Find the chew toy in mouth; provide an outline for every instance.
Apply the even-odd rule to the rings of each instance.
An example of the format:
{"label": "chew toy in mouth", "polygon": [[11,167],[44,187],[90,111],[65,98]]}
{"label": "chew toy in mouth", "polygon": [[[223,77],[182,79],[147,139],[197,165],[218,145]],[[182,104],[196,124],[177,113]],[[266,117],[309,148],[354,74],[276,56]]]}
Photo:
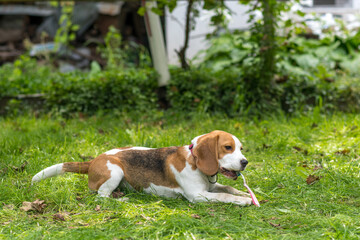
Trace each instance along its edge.
{"label": "chew toy in mouth", "polygon": [[246,181],[243,175],[244,174],[239,173],[241,172],[236,172],[237,176],[241,176],[240,175],[242,176],[245,188],[247,188],[248,191],[252,199],[253,204],[258,207],[260,207],[260,205],[255,195],[250,188],[246,183]]}

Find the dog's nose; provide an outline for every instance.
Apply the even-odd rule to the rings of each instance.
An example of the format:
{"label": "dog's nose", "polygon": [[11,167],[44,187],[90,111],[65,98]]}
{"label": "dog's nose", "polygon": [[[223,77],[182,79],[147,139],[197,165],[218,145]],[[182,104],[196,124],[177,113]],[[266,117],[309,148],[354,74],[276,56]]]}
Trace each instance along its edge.
{"label": "dog's nose", "polygon": [[249,162],[245,159],[244,159],[240,161],[241,164],[244,168],[248,163]]}

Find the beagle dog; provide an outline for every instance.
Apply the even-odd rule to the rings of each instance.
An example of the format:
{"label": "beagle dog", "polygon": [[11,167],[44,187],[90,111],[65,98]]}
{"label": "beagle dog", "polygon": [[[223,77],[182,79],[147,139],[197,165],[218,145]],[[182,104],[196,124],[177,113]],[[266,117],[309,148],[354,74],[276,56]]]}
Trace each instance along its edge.
{"label": "beagle dog", "polygon": [[143,191],[160,196],[171,197],[183,196],[191,202],[216,201],[241,205],[251,205],[252,201],[248,194],[231,187],[217,183],[217,176],[218,172],[231,179],[236,180],[238,171],[243,171],[248,162],[241,152],[242,146],[238,138],[226,132],[217,130],[206,134],[195,137],[188,146],[176,147],[155,148],[135,147],[128,147],[113,149],[102,154],[88,162],[70,162],[53,165],[39,172],[32,179],[32,183],[68,172],[88,174],[88,185],[90,189],[96,190],[101,197],[109,197],[114,190],[119,186]]}

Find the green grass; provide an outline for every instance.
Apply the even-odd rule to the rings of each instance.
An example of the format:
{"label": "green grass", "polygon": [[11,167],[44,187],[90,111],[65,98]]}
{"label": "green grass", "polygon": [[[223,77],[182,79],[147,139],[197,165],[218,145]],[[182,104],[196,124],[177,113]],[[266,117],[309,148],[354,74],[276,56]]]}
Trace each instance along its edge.
{"label": "green grass", "polygon": [[[0,239],[197,239],[360,239],[360,160],[359,156],[360,134],[360,116],[347,114],[328,116],[316,114],[287,119],[281,116],[259,121],[252,119],[229,119],[225,117],[159,115],[137,118],[118,115],[75,119],[21,117],[0,119]],[[129,201],[121,202],[114,199],[100,199],[87,188],[87,175],[69,174],[46,180],[31,186],[30,182],[33,175],[42,169],[53,164],[70,161],[81,161],[84,156],[95,156],[114,147],[134,145],[152,147],[160,147],[189,144],[192,138],[215,129],[225,130],[237,136],[244,143],[244,154],[250,162],[244,174],[249,185],[262,203],[261,207],[240,207],[232,204],[210,203],[192,204],[183,198],[169,199],[138,193],[128,193]],[[45,200],[47,205],[42,212],[20,210],[23,201]],[[219,182],[246,191],[240,180],[234,181],[219,176]],[[309,186],[305,181],[309,174],[323,177]],[[56,213],[63,214],[65,222],[54,218]],[[17,170],[24,162],[28,162],[23,171]]]}

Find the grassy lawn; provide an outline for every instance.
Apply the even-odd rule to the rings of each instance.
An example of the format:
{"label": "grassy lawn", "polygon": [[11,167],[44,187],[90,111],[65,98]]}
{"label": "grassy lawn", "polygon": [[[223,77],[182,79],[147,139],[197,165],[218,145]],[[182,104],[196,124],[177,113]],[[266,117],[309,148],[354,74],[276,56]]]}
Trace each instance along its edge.
{"label": "grassy lawn", "polygon": [[[288,119],[284,117],[275,117],[260,121],[249,119],[228,119],[224,117],[192,116],[161,116],[137,119],[114,115],[75,119],[19,117],[0,120],[0,239],[172,239],[316,239],[321,238],[360,239],[360,116],[347,114],[328,116],[314,114],[310,116],[295,117]],[[211,203],[192,204],[183,198],[169,199],[138,193],[127,193],[128,201],[119,201],[113,198],[100,199],[87,188],[87,175],[69,174],[46,180],[31,186],[30,182],[33,175],[44,168],[57,163],[87,159],[114,147],[133,146],[160,147],[189,144],[192,138],[216,129],[225,130],[237,136],[244,143],[244,154],[250,162],[243,175],[263,206],[240,207],[231,204]],[[37,199],[45,201],[38,210],[26,211],[21,208],[24,201],[32,202]],[[233,181],[219,175],[219,182],[246,191],[240,179]],[[309,184],[306,180],[310,174],[319,179]]]}

